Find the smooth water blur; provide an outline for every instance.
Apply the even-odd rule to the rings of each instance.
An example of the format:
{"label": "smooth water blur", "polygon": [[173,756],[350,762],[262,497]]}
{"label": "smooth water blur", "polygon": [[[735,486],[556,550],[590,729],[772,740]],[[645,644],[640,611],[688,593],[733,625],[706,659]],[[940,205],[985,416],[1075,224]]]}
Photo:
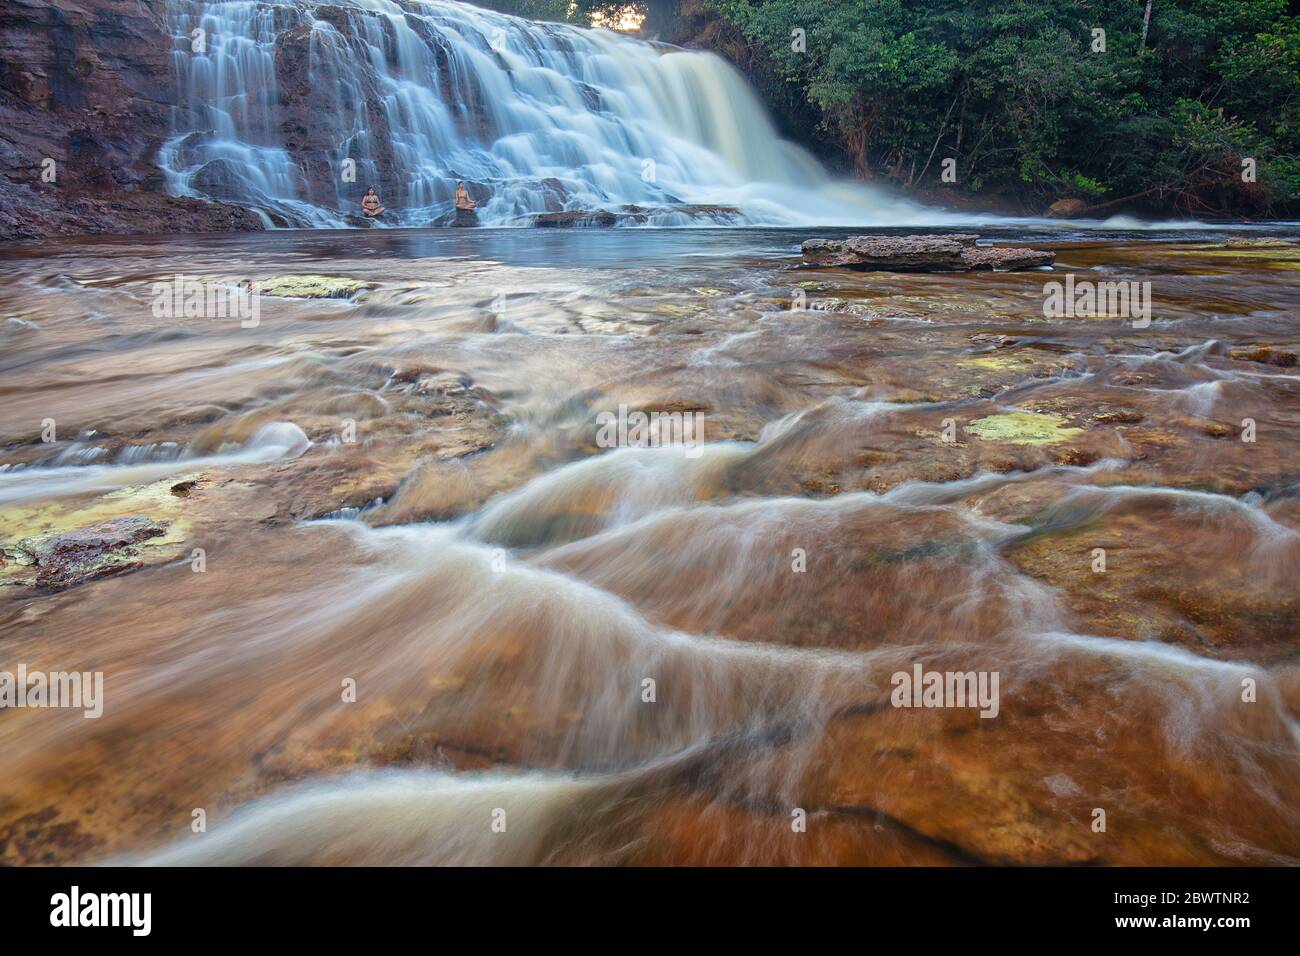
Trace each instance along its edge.
{"label": "smooth water blur", "polygon": [[[915,275],[792,269],[803,233],[787,230],[417,230],[69,240],[0,250],[0,547],[0,668],[103,671],[104,716],[10,707],[0,713],[0,858],[5,862],[654,864],[1293,863],[1300,859],[1300,675],[1294,660],[1300,562],[1300,372],[1252,356],[1259,346],[1295,350],[1295,246],[1223,248],[1213,238],[1296,234],[1287,224],[1145,241],[1121,232],[1056,243],[1057,267],[1039,272]],[[181,275],[221,283],[320,272],[371,284],[345,301],[261,297],[260,321],[156,315],[153,285]],[[36,586],[20,542],[135,515],[166,532],[137,546],[128,566],[65,589]],[[1152,283],[1153,323],[1043,318],[1044,284],[1063,275]],[[998,713],[893,707],[891,678],[915,667],[1000,674]],[[620,407],[701,413],[704,447],[602,447],[595,419]],[[1012,412],[1060,422],[1060,440],[1018,444],[980,438],[970,425]],[[193,807],[208,810],[208,833],[191,832]],[[1111,815],[1107,834],[1091,829],[1095,807]],[[1257,423],[1257,442],[1239,440],[1244,418]],[[1043,235],[1009,226],[1000,239]]]}
{"label": "smooth water blur", "polygon": [[[682,206],[735,207],[743,222],[764,223],[940,221],[943,215],[859,186],[833,182],[806,151],[781,139],[742,76],[714,54],[661,47],[612,32],[536,23],[459,3],[347,0],[341,3],[168,0],[178,81],[173,135],[160,157],[175,193],[237,197],[294,225],[339,226],[360,195],[342,176],[344,160],[355,162],[356,183],[397,182],[401,192],[383,197],[392,211],[385,224],[423,224],[449,211],[458,179],[474,184],[483,224],[508,224],[536,212],[646,207],[657,226],[732,220],[733,212],[682,212]],[[330,170],[309,183],[304,163],[282,134],[282,83],[277,71],[277,46],[306,30],[307,70],[316,110],[308,140],[330,140],[319,154]]]}
{"label": "smooth water blur", "polygon": [[[334,227],[357,223],[364,187],[377,184],[388,212],[374,226],[448,224],[458,180],[469,182],[481,225],[526,225],[533,213],[603,210],[636,215],[623,225],[813,225],[876,226],[945,225],[997,221],[920,205],[881,189],[832,177],[802,146],[782,139],[742,74],[712,53],[645,42],[613,31],[533,22],[456,2],[268,0],[166,0],[176,75],[171,132],[158,157],[172,193],[240,203],[259,212],[267,226]],[[1115,216],[1096,227],[1149,228],[1136,220]]]}

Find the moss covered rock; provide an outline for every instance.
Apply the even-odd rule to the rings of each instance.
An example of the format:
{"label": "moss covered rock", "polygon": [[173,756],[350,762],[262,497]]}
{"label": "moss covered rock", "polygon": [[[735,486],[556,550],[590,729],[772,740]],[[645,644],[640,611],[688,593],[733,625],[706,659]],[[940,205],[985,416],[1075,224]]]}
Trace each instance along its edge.
{"label": "moss covered rock", "polygon": [[1082,433],[1083,429],[1075,427],[1067,427],[1062,416],[1049,413],[1013,412],[988,416],[971,422],[964,430],[985,441],[1015,444],[1042,445],[1063,441]]}
{"label": "moss covered rock", "polygon": [[254,283],[254,291],[262,295],[293,298],[350,298],[365,290],[373,288],[375,284],[361,280],[347,277],[303,274],[304,275],[286,275],[259,280]]}

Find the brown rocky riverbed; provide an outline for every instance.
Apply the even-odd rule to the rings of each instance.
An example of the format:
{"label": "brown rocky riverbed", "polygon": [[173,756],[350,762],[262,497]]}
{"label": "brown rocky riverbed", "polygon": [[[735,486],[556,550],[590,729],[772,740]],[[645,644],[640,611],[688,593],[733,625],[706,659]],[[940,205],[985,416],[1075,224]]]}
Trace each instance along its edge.
{"label": "brown rocky riverbed", "polygon": [[[965,864],[969,863],[1246,864],[1300,861],[1300,588],[1299,246],[1287,241],[1032,240],[1056,255],[1052,270],[923,274],[798,268],[800,233],[613,230],[257,234],[160,240],[68,240],[1,251],[0,672],[102,672],[103,715],[18,705],[0,708],[0,862],[15,864],[138,858],[168,862]],[[894,707],[893,674],[924,670],[999,675],[997,715],[966,707]],[[1071,281],[1149,283],[1149,317],[1045,316],[1046,286]],[[598,416],[621,410],[702,419],[703,447],[603,447]],[[254,288],[257,315],[163,300],[185,278],[203,289]],[[490,829],[497,809],[511,821],[502,840]]]}

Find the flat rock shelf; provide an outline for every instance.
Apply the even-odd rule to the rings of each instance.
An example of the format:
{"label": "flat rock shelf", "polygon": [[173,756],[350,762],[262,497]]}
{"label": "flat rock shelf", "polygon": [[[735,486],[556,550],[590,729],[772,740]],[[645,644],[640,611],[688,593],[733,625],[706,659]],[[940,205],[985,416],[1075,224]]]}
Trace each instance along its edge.
{"label": "flat rock shelf", "polygon": [[968,271],[979,270],[1022,270],[1051,266],[1055,260],[1055,253],[1011,246],[977,246],[978,235],[967,234],[950,236],[932,235],[898,237],[890,236],[851,236],[844,239],[813,238],[801,245],[805,268],[831,267],[902,272]]}

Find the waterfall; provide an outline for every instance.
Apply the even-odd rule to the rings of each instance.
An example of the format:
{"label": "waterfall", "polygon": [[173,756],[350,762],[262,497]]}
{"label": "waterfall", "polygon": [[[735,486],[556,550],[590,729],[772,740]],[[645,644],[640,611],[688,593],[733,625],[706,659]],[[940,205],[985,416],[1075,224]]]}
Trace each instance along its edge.
{"label": "waterfall", "polygon": [[170,137],[158,156],[173,193],[249,205],[277,226],[343,226],[359,223],[359,203],[367,185],[375,185],[389,211],[384,223],[418,227],[450,221],[457,181],[465,181],[484,225],[524,225],[537,213],[606,211],[625,224],[908,224],[939,219],[934,212],[831,177],[806,150],[781,138],[742,75],[716,55],[646,42],[606,30],[533,22],[455,2],[252,0],[208,3],[168,0],[166,10],[178,83]]}

